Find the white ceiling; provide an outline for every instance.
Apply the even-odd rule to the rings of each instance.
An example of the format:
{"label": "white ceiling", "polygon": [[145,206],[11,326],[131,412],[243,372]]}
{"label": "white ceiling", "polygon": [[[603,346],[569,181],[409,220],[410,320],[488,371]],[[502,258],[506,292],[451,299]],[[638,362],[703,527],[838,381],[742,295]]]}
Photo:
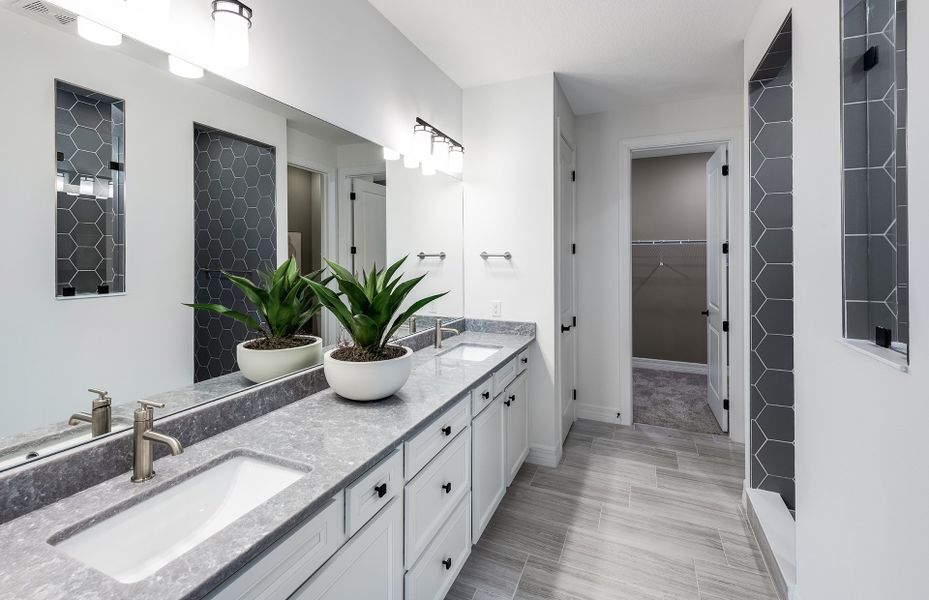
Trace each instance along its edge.
{"label": "white ceiling", "polygon": [[368,0],[377,9],[460,86],[467,88],[555,71],[576,114],[603,112],[623,103],[645,104],[665,100],[684,100],[739,92],[742,85],[742,40],[760,0]]}

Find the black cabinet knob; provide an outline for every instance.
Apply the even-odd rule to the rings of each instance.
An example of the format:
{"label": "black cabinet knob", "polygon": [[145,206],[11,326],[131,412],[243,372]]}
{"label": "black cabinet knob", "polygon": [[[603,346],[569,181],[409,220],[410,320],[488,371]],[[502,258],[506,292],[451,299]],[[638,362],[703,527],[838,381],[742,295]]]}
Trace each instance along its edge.
{"label": "black cabinet knob", "polygon": [[701,314],[705,316],[709,316],[709,314],[710,314],[708,310],[703,310],[705,311],[701,311]]}
{"label": "black cabinet knob", "polygon": [[387,492],[387,482],[379,484],[374,488],[379,498],[383,498]]}
{"label": "black cabinet knob", "polygon": [[569,326],[561,325],[561,331],[562,333],[570,331],[571,327],[572,326]]}
{"label": "black cabinet knob", "polygon": [[485,391],[480,395],[485,399],[489,399],[490,397],[490,393],[489,391]]}
{"label": "black cabinet knob", "polygon": [[516,399],[516,395],[514,394],[509,396],[509,400],[515,403]]}
{"label": "black cabinet knob", "polygon": [[452,564],[452,560],[451,558],[447,558],[442,561],[443,565],[444,565],[446,570],[450,570]]}
{"label": "black cabinet knob", "polygon": [[509,407],[511,405],[511,401],[509,400],[507,400],[504,402],[505,406]]}
{"label": "black cabinet knob", "polygon": [[447,482],[449,483],[446,483],[441,486],[445,491],[446,494],[450,493],[452,488],[452,486],[451,482]]}
{"label": "black cabinet knob", "polygon": [[446,436],[450,436],[452,431],[452,430],[451,426],[443,426],[441,430],[444,435]]}
{"label": "black cabinet knob", "polygon": [[528,358],[525,358],[525,357],[521,359],[521,361],[523,364],[527,364],[528,362]]}

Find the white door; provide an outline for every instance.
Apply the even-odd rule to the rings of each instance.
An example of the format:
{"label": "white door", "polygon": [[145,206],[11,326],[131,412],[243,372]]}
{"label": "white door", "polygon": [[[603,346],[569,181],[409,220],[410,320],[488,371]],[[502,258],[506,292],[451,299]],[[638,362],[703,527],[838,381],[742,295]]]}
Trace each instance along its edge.
{"label": "white door", "polygon": [[561,431],[562,441],[566,437],[575,419],[576,361],[576,330],[575,259],[574,251],[575,247],[575,152],[564,139],[560,137],[559,152],[559,167],[558,171],[559,185],[560,233],[559,239],[561,312],[560,316],[561,346]]}
{"label": "white door", "polygon": [[352,268],[359,276],[362,269],[369,271],[375,263],[380,268],[386,267],[386,186],[361,179],[355,178],[352,180],[352,246],[354,250],[352,257]]}
{"label": "white door", "polygon": [[506,486],[510,485],[527,457],[529,448],[528,439],[528,382],[527,375],[523,373],[509,385],[503,393],[504,415],[506,434]]}
{"label": "white door", "polygon": [[472,543],[476,544],[497,508],[504,495],[506,486],[505,460],[506,448],[506,437],[504,421],[502,396],[499,396],[478,415],[473,419],[471,432],[472,438]]}
{"label": "white door", "polygon": [[727,177],[723,175],[723,167],[727,165],[727,149],[721,146],[707,162],[707,244],[706,248],[707,256],[707,352],[708,374],[707,401],[722,430],[727,432],[729,427],[728,394],[728,326],[724,325],[728,320],[728,254],[723,252],[723,244],[728,242],[728,192]]}

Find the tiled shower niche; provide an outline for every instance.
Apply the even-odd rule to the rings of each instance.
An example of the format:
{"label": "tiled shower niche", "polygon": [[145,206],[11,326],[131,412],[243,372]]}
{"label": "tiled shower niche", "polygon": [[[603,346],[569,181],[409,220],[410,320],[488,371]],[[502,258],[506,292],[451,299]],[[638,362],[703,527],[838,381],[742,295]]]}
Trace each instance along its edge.
{"label": "tiled shower niche", "polygon": [[[223,276],[224,272],[249,278],[255,283],[260,283],[256,273],[276,266],[276,167],[275,148],[201,125],[194,126],[195,283],[195,303],[217,303],[260,319],[240,290]],[[236,371],[236,345],[257,335],[241,322],[198,309],[195,313],[194,344],[194,367],[195,381],[199,382]]]}
{"label": "tiled shower niche", "polygon": [[906,352],[908,341],[908,271],[906,145],[906,0],[842,0],[842,14],[843,204],[844,296],[845,334],[847,338],[875,341],[875,327],[889,328],[895,349]]}
{"label": "tiled shower niche", "polygon": [[56,148],[56,297],[68,297],[125,292],[124,185],[125,163],[125,104],[123,100],[56,80],[55,108]]}

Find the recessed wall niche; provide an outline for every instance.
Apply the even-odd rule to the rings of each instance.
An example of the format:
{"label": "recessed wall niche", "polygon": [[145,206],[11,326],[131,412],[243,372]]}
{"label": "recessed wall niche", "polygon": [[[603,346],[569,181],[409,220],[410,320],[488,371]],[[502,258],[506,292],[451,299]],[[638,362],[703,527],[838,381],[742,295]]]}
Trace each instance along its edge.
{"label": "recessed wall niche", "polygon": [[56,141],[56,297],[70,297],[125,292],[124,187],[125,161],[125,104],[123,100],[56,80],[55,109]]}

